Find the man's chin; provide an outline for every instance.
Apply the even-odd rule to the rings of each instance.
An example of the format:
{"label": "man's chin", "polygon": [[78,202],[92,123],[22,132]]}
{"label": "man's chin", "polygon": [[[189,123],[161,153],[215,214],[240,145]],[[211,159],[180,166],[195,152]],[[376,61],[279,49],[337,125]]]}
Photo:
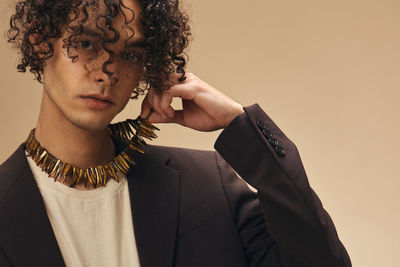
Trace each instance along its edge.
{"label": "man's chin", "polygon": [[91,132],[98,132],[106,130],[111,121],[112,120],[92,120],[94,119],[82,120],[83,119],[79,120],[71,121],[72,124],[77,127],[83,130]]}

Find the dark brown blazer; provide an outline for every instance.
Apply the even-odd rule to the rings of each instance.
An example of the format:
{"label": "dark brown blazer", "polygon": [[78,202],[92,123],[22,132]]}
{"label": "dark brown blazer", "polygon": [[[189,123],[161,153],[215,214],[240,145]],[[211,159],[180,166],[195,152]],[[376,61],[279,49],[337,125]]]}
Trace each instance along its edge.
{"label": "dark brown blazer", "polygon": [[[141,266],[183,266],[187,267],[206,266],[224,267],[247,266],[278,266],[347,267],[351,265],[348,255],[338,237],[332,221],[316,195],[310,187],[296,147],[257,105],[245,108],[246,113],[238,116],[221,134],[215,144],[216,152],[152,146],[146,146],[145,154],[136,156],[136,165],[127,177],[128,181],[136,240]],[[26,160],[22,145],[0,168],[0,266],[65,266],[47,215],[42,198]],[[258,190],[257,194],[252,192],[233,170]]]}

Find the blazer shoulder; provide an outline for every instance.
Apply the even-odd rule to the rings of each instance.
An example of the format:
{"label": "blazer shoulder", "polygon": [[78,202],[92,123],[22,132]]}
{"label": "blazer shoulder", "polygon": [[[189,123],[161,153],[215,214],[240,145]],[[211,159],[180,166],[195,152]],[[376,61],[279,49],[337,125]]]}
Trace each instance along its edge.
{"label": "blazer shoulder", "polygon": [[0,165],[0,201],[2,201],[7,193],[12,187],[18,179],[17,178],[21,176],[27,168],[29,168],[24,151],[22,143],[16,150],[5,162]]}

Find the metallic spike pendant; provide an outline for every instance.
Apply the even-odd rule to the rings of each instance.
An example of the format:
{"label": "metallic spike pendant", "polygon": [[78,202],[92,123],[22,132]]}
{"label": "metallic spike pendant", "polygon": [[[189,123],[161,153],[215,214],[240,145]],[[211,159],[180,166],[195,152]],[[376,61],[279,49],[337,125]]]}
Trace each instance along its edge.
{"label": "metallic spike pendant", "polygon": [[149,122],[139,116],[136,120],[129,119],[125,121],[109,125],[108,130],[112,138],[120,140],[128,144],[123,151],[109,162],[103,165],[83,169],[64,162],[58,159],[45,149],[40,144],[35,138],[35,129],[32,129],[28,137],[24,143],[24,147],[27,155],[32,158],[37,165],[41,167],[43,171],[55,180],[59,179],[65,182],[68,176],[71,182],[69,186],[72,187],[77,184],[83,183],[85,187],[89,184],[95,188],[102,186],[106,186],[107,178],[111,178],[119,182],[118,172],[126,175],[135,164],[133,157],[136,151],[143,153],[142,146],[146,144],[143,138],[151,140],[158,136],[153,132],[159,129]]}

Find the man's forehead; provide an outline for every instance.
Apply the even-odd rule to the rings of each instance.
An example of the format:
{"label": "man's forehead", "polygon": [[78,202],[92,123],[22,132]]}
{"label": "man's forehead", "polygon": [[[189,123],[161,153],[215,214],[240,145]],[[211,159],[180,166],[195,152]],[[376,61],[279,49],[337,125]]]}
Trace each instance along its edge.
{"label": "man's forehead", "polygon": [[144,33],[145,29],[139,18],[139,16],[142,10],[140,3],[136,0],[121,0],[107,1],[107,5],[103,0],[90,0],[86,1],[83,1],[81,5],[77,8],[76,13],[72,14],[72,21],[69,25],[69,28],[75,31],[82,28],[82,33],[94,36],[98,35],[99,37],[104,36],[105,31],[111,33],[115,30],[119,32],[121,36],[125,35],[130,36],[134,39],[138,39],[142,40],[145,39]]}
{"label": "man's forehead", "polygon": [[99,11],[104,11],[109,8],[121,5],[122,6],[128,9],[135,10],[140,10],[142,9],[141,4],[138,0],[83,0],[80,5],[80,6],[93,7],[97,7]]}

